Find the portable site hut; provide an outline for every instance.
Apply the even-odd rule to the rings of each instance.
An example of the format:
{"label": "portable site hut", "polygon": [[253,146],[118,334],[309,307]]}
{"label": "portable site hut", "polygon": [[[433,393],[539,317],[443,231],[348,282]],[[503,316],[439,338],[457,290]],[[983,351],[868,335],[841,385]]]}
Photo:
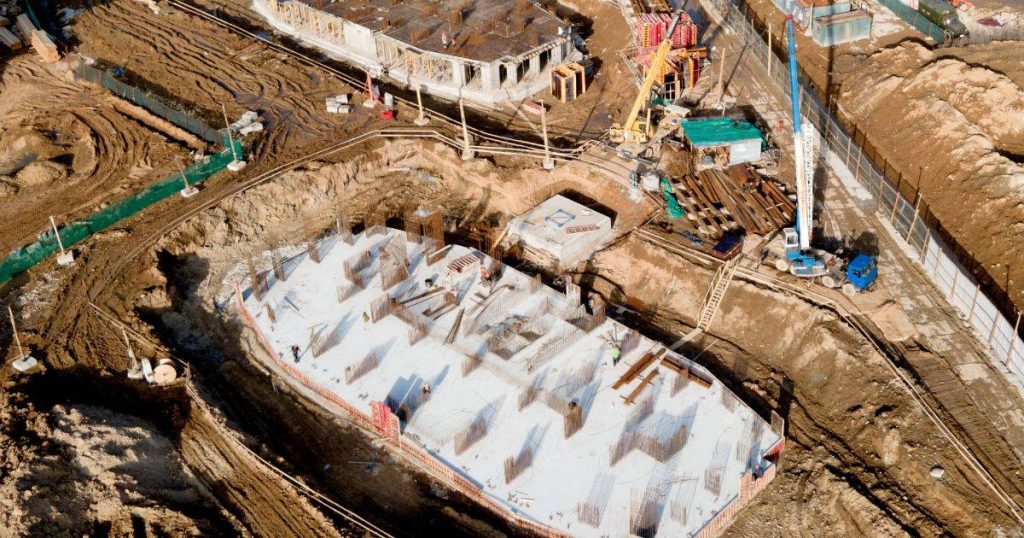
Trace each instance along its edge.
{"label": "portable site hut", "polygon": [[854,41],[870,37],[872,22],[872,15],[866,11],[856,10],[815,18],[812,24],[812,34],[816,43],[822,46],[831,46]]}
{"label": "portable site hut", "polygon": [[759,160],[765,143],[761,130],[748,121],[725,117],[703,118],[683,119],[680,123],[681,134],[694,151],[697,169],[729,166]]}

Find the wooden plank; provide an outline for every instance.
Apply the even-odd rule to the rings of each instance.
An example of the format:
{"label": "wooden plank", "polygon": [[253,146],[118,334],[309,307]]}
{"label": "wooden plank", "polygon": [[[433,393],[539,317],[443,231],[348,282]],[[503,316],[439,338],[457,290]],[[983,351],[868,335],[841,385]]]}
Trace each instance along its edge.
{"label": "wooden plank", "polygon": [[726,224],[726,219],[722,217],[718,210],[708,197],[704,191],[693,176],[685,176],[684,180],[688,188],[694,192],[701,210],[701,215],[708,223],[709,228],[714,233],[720,233],[723,229],[723,225]]}
{"label": "wooden plank", "polygon": [[465,310],[465,308],[460,309],[448,334],[445,341],[445,345],[451,345],[455,340],[457,336],[460,326]]}
{"label": "wooden plank", "polygon": [[398,304],[403,306],[434,295],[446,291],[445,289],[439,286],[430,289],[424,292],[398,302]]}
{"label": "wooden plank", "polygon": [[677,374],[687,376],[690,370],[684,366],[680,365],[670,358],[667,357],[662,359],[661,364],[665,366]]}
{"label": "wooden plank", "polygon": [[710,388],[712,385],[712,381],[706,379],[692,370],[689,370],[687,374],[689,379],[700,385],[706,389]]}
{"label": "wooden plank", "polygon": [[769,201],[757,190],[753,190],[752,194],[755,199],[760,205],[774,225],[777,228],[781,227],[785,225],[785,220],[774,204]]}
{"label": "wooden plank", "polygon": [[612,388],[616,390],[625,384],[629,383],[634,378],[655,359],[655,353],[649,351],[636,363],[632,366],[613,384]]}
{"label": "wooden plank", "polygon": [[643,380],[629,395],[625,400],[626,404],[632,404],[636,399],[653,381],[660,374],[660,370],[655,370]]}
{"label": "wooden plank", "polygon": [[732,182],[719,176],[713,178],[719,185],[722,190],[726,193],[725,197],[733,213],[733,218],[745,229],[749,231],[754,231],[756,224],[750,213],[749,209],[742,203],[741,199],[735,191],[737,187]]}
{"label": "wooden plank", "polygon": [[697,204],[697,200],[688,187],[681,183],[675,183],[674,188],[677,195],[677,199],[687,212],[687,218],[695,223],[698,229],[698,232],[705,235],[712,235],[714,232],[713,224],[706,216],[703,210]]}

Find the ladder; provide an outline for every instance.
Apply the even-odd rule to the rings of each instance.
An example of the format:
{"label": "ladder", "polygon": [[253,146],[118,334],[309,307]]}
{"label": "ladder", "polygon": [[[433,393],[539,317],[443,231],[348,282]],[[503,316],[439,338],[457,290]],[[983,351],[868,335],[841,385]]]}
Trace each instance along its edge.
{"label": "ladder", "polygon": [[721,266],[716,272],[713,278],[707,294],[702,305],[698,320],[697,329],[705,332],[709,329],[712,322],[719,309],[722,299],[732,280],[739,262],[742,256],[736,256]]}

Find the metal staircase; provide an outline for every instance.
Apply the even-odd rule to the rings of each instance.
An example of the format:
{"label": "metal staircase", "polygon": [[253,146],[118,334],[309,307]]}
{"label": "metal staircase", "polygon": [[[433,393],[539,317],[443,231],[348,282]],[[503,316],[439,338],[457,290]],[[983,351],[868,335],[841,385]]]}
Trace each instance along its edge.
{"label": "metal staircase", "polygon": [[707,331],[719,309],[722,299],[732,280],[739,262],[742,256],[737,256],[721,266],[715,274],[703,303],[698,319],[697,328],[702,331]]}

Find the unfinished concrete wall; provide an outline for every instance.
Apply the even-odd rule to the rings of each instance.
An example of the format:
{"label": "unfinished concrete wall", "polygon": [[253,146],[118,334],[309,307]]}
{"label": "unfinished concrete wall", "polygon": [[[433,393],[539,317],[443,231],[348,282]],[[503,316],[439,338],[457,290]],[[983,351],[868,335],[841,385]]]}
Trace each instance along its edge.
{"label": "unfinished concrete wall", "polygon": [[420,86],[425,93],[453,99],[460,98],[481,104],[490,105],[527,98],[547,88],[551,68],[564,61],[575,61],[583,57],[572,45],[569,34],[557,36],[520,55],[485,61],[426,50],[300,2],[291,0],[254,0],[253,7],[276,29],[368,71],[375,76],[383,76],[410,86]]}

